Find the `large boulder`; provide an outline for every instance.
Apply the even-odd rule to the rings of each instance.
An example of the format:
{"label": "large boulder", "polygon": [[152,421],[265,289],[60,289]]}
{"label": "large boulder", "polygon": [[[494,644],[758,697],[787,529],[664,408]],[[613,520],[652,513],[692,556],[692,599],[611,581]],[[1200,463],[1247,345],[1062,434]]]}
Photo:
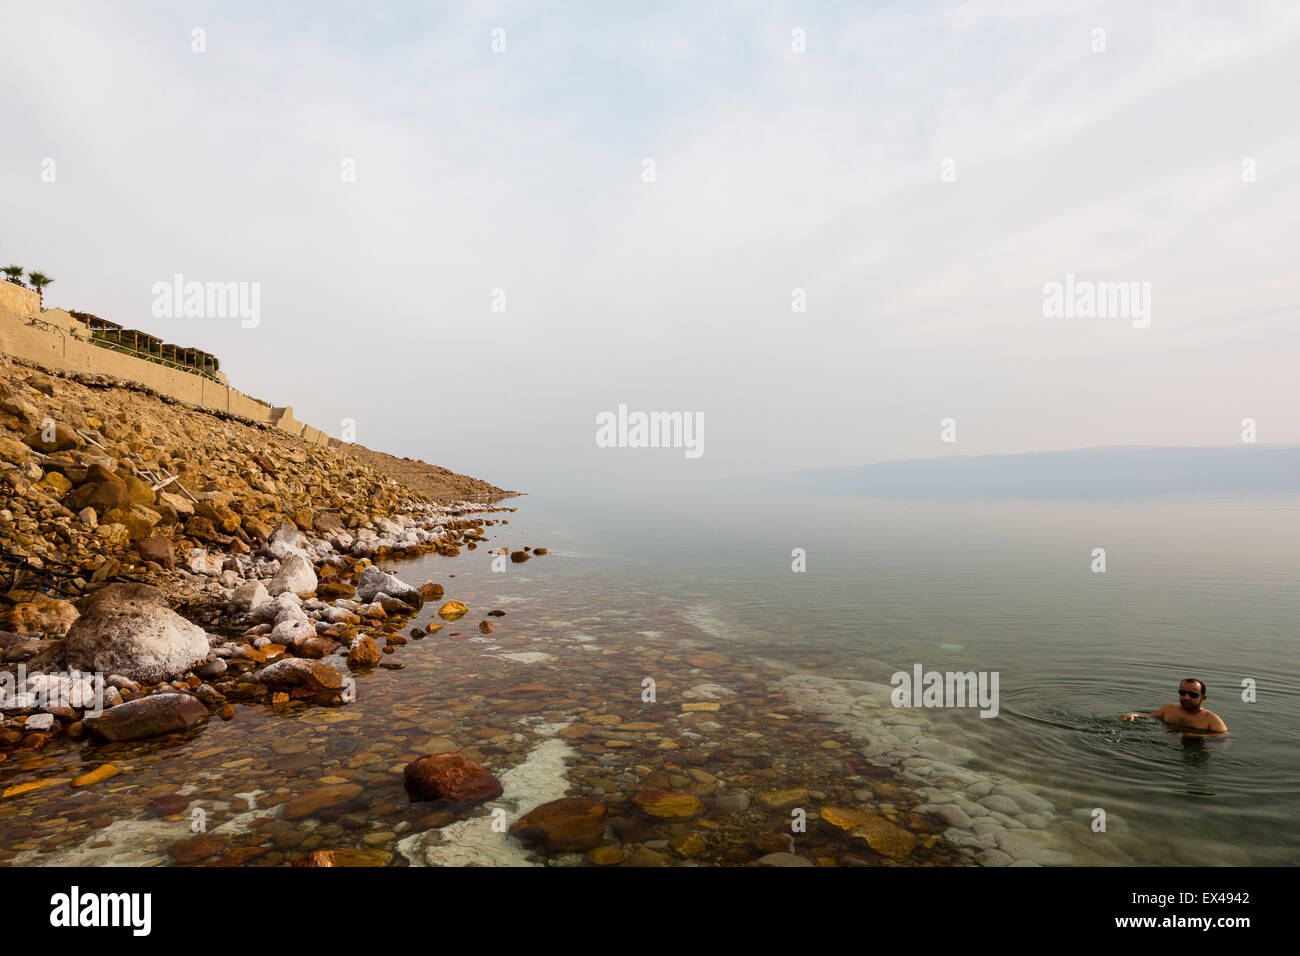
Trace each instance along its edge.
{"label": "large boulder", "polygon": [[376,566],[372,565],[364,568],[356,588],[356,600],[365,603],[371,602],[381,593],[389,595],[418,610],[422,606],[423,598],[420,590],[402,581],[394,575],[386,573]]}
{"label": "large boulder", "polygon": [[438,801],[446,804],[451,809],[463,809],[478,803],[498,797],[503,791],[501,784],[486,768],[457,754],[442,753],[418,758],[404,768],[404,785],[412,801]]}
{"label": "large boulder", "polygon": [[174,677],[205,660],[209,651],[209,641],[203,629],[165,607],[142,600],[101,601],[89,606],[84,614],[69,629],[66,641],[66,653],[69,666],[88,671],[122,675],[143,683],[154,683]]}
{"label": "large boulder", "polygon": [[511,828],[511,832],[525,841],[537,844],[547,851],[586,851],[601,845],[605,826],[606,806],[600,801],[583,796],[556,800],[538,806],[521,817]]}
{"label": "large boulder", "polygon": [[315,592],[318,585],[318,579],[310,561],[303,554],[289,553],[283,560],[280,569],[270,582],[267,589],[270,595],[274,596],[287,592],[293,593],[301,597]]}
{"label": "large boulder", "polygon": [[132,740],[191,729],[209,716],[207,708],[194,697],[186,694],[166,693],[139,698],[107,709],[99,717],[86,717],[83,722],[85,729],[96,736],[111,742]]}

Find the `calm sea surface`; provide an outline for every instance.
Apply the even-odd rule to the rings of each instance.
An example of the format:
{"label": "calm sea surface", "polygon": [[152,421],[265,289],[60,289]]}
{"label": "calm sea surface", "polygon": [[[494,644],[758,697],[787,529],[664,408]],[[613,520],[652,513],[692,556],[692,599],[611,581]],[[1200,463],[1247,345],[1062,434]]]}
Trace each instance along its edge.
{"label": "calm sea surface", "polygon": [[[865,749],[881,747],[930,780],[975,774],[974,786],[1020,787],[1050,801],[1054,812],[1032,823],[1053,848],[1041,862],[1099,864],[1294,864],[1300,861],[1297,739],[1300,499],[1148,499],[1143,501],[891,500],[742,492],[729,488],[676,494],[528,495],[489,529],[489,543],[454,558],[422,557],[393,567],[407,581],[437,580],[474,610],[464,621],[396,648],[394,666],[358,672],[356,701],[344,708],[241,706],[233,721],[213,720],[189,734],[107,746],[58,738],[43,750],[0,763],[0,788],[44,785],[0,802],[0,861],[16,864],[147,865],[179,861],[286,863],[309,849],[353,848],[388,863],[524,863],[524,849],[492,832],[486,814],[447,826],[403,794],[400,770],[417,755],[471,744],[505,781],[507,802],[517,814],[569,792],[632,792],[642,786],[628,768],[663,750],[564,745],[543,735],[549,712],[661,717],[625,737],[672,735],[690,748],[711,737],[770,774],[750,789],[804,786],[842,804],[847,790],[863,791]],[[972,709],[894,710],[884,699],[862,706],[845,697],[919,664],[927,671],[999,672],[999,714],[984,720]],[[1200,677],[1232,735],[1222,740],[1186,740],[1152,720],[1123,724],[1116,715],[1172,702],[1181,677]],[[678,717],[687,687],[707,680],[741,688],[747,704],[715,724]],[[345,803],[296,819],[279,818],[275,806],[343,780],[352,785]],[[720,814],[722,845],[740,845],[784,813]],[[546,547],[550,554],[495,572],[490,548]],[[857,719],[844,744],[826,740],[823,704]],[[111,762],[121,773],[101,783],[76,789],[68,781]],[[185,809],[166,818],[150,811],[151,801],[180,793]],[[664,690],[658,704],[641,706],[642,679],[657,674]],[[496,633],[480,636],[476,623],[489,608],[505,609]],[[805,551],[807,572],[792,572],[793,549]],[[1092,572],[1096,548],[1106,549],[1106,573]],[[1106,833],[1088,826],[1098,808],[1106,812]],[[194,837],[191,816],[206,813],[206,830]],[[420,629],[436,611],[432,601],[413,622]],[[1254,682],[1256,700],[1243,701],[1243,682]]]}
{"label": "calm sea surface", "polygon": [[[783,661],[798,671],[887,682],[893,670],[999,671],[1000,714],[984,720],[974,711],[943,711],[943,737],[980,754],[973,767],[994,770],[1035,786],[1063,809],[1090,818],[1093,808],[1106,810],[1109,830],[1130,834],[1129,853],[1138,863],[1300,863],[1300,734],[1296,706],[1300,688],[1299,499],[1160,499],[1088,502],[1005,500],[908,501],[726,492],[615,500],[532,495],[515,500],[520,508],[495,544],[550,546],[554,558],[493,575],[482,553],[467,562],[459,585],[503,596],[539,588],[580,591],[593,608],[635,613],[647,593],[674,599],[692,623],[728,640],[732,653]],[[1212,708],[1230,727],[1230,740],[1185,740],[1153,719],[1123,724],[1115,716],[1175,701],[1183,677],[1204,679]],[[794,548],[805,549],[807,572],[792,572]],[[1095,548],[1105,548],[1106,573],[1092,571]],[[1243,701],[1244,682],[1254,682],[1256,700]]]}

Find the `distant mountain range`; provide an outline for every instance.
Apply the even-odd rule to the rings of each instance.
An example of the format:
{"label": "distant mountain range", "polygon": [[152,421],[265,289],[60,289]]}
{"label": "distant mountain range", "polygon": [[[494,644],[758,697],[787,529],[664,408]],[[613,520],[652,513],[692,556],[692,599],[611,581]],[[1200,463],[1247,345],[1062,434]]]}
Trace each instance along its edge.
{"label": "distant mountain range", "polygon": [[1165,447],[1121,446],[1034,453],[974,456],[958,455],[847,467],[823,468],[768,476],[764,484],[786,490],[847,496],[933,498],[964,497],[1105,498],[1174,494],[1300,492],[1300,446],[1244,445],[1223,447]]}

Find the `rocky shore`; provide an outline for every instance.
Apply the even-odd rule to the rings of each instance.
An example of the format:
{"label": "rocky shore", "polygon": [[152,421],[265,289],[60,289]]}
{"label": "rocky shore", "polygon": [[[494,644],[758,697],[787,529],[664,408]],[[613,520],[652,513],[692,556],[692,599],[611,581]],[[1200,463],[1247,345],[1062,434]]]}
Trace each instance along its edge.
{"label": "rocky shore", "polygon": [[[385,455],[311,445],[263,426],[212,415],[100,377],[62,376],[5,361],[0,367],[0,540],[5,586],[0,616],[0,826],[13,836],[0,864],[361,865],[617,865],[908,866],[1063,862],[1052,849],[1019,832],[1044,829],[1050,812],[1033,794],[1007,790],[966,771],[967,753],[918,760],[911,717],[890,712],[876,685],[816,678],[729,653],[723,640],[668,601],[641,595],[636,612],[564,605],[558,594],[523,621],[498,608],[482,613],[432,579],[416,585],[378,566],[425,555],[451,557],[510,534],[500,489],[410,460],[388,472]],[[491,549],[514,568],[548,551],[521,544]],[[193,760],[180,780],[167,756],[179,746]],[[631,629],[631,614],[664,620],[660,630]],[[656,674],[660,700],[641,697],[645,674]],[[436,635],[417,655],[402,655],[407,643]]]}
{"label": "rocky shore", "polygon": [[[38,752],[60,735],[119,742],[187,730],[215,714],[229,720],[234,702],[345,701],[346,679],[326,658],[336,654],[347,667],[401,666],[386,659],[402,644],[401,623],[442,592],[441,584],[415,588],[380,570],[372,561],[477,547],[492,514],[512,510],[489,504],[505,494],[492,486],[429,466],[425,489],[471,489],[483,499],[441,503],[381,471],[386,456],[315,446],[267,427],[180,405],[139,387],[98,376],[57,374],[4,359],[0,374],[0,574],[5,579],[0,636],[0,761]],[[420,463],[406,462],[405,472],[417,474]]]}

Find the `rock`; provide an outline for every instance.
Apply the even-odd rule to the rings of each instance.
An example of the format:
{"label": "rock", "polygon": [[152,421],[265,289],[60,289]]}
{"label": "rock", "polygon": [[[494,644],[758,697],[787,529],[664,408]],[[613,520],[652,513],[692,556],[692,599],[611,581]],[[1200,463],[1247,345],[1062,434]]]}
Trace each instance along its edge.
{"label": "rock", "polygon": [[296,658],[286,658],[270,665],[259,672],[257,676],[262,683],[275,690],[304,691],[315,697],[337,697],[341,693],[343,685],[342,675],[332,666],[319,661]]}
{"label": "rock", "polygon": [[177,842],[168,847],[168,854],[181,865],[199,862],[220,852],[226,847],[223,839],[213,836],[199,836]]}
{"label": "rock", "polygon": [[670,791],[654,788],[647,788],[638,792],[633,799],[636,806],[646,815],[661,819],[688,819],[702,813],[704,808],[699,798],[691,794]]}
{"label": "rock", "polygon": [[482,620],[478,626],[478,630],[482,633],[495,633],[495,626],[489,620]]}
{"label": "rock", "polygon": [[205,680],[210,680],[218,678],[227,673],[228,666],[224,660],[217,658],[194,669],[196,675]]}
{"label": "rock", "polygon": [[1026,830],[1004,830],[996,835],[997,848],[1008,855],[1018,863],[1031,863],[1043,865],[1067,865],[1075,861],[1069,855],[1049,848],[1039,843],[1037,834],[1032,835]]}
{"label": "rock", "polygon": [[878,853],[896,860],[903,860],[915,850],[916,838],[912,833],[886,820],[878,814],[850,809],[827,807],[821,809],[820,815],[831,831],[861,845],[866,846]]}
{"label": "rock", "polygon": [[990,810],[1013,816],[1021,814],[1023,810],[1016,801],[1005,795],[991,794],[982,798],[978,802]]}
{"label": "rock", "polygon": [[177,693],[164,693],[134,699],[107,710],[100,717],[86,717],[83,721],[86,730],[98,737],[111,742],[132,740],[191,729],[208,717],[207,708],[191,695]]}
{"label": "rock", "polygon": [[268,591],[261,581],[247,581],[236,588],[232,596],[232,603],[251,612],[272,600]]}
{"label": "rock", "polygon": [[50,642],[37,639],[30,640],[13,640],[7,644],[2,659],[6,663],[26,662],[42,652]]}
{"label": "rock", "polygon": [[104,600],[93,603],[68,631],[66,649],[68,665],[84,671],[118,674],[146,683],[154,683],[174,677],[205,661],[209,651],[208,637],[203,630],[166,607],[138,600],[111,601]]}
{"label": "rock", "polygon": [[269,537],[267,541],[267,546],[276,558],[281,560],[290,553],[301,552],[307,547],[307,538],[294,525],[287,521],[281,523]]}
{"label": "rock", "polygon": [[138,541],[137,549],[142,559],[146,561],[154,561],[168,570],[175,570],[175,558],[172,540],[161,537],[146,537]]}
{"label": "rock", "polygon": [[147,584],[131,582],[114,582],[80,599],[78,603],[79,610],[84,614],[93,604],[103,601],[116,602],[132,600],[155,604],[164,607],[169,607],[166,597],[159,588]]}
{"label": "rock", "polygon": [[75,788],[93,785],[116,776],[121,772],[118,767],[107,762],[94,770],[73,779],[70,785]]}
{"label": "rock", "polygon": [[806,788],[788,788],[779,790],[762,793],[757,796],[757,802],[766,809],[790,809],[800,806],[806,806],[810,799],[810,794]]}
{"label": "rock", "polygon": [[670,847],[683,858],[691,859],[707,851],[707,845],[701,836],[695,833],[688,833],[671,840]]}
{"label": "rock", "polygon": [[465,615],[469,609],[467,605],[459,601],[452,600],[444,604],[438,611],[438,616],[447,621],[457,620]]}
{"label": "rock", "polygon": [[15,465],[20,465],[27,460],[32,450],[29,445],[3,435],[0,439],[0,459]]}
{"label": "rock", "polygon": [[372,564],[364,569],[356,587],[356,600],[366,604],[374,601],[379,594],[386,594],[417,610],[422,606],[424,600],[420,590],[402,581],[395,576],[384,572]]}
{"label": "rock", "polygon": [[602,866],[617,865],[624,863],[624,852],[620,847],[612,845],[605,845],[596,847],[586,852],[586,858],[594,864]]}
{"label": "rock", "polygon": [[293,864],[296,867],[385,867],[392,860],[392,854],[386,850],[351,848],[348,849],[322,850],[315,851],[307,856],[296,859]]}
{"label": "rock", "polygon": [[313,789],[290,800],[283,806],[282,819],[293,820],[313,815],[323,809],[349,801],[363,792],[363,788],[358,784],[345,783],[343,784],[330,784]]}
{"label": "rock", "polygon": [[420,586],[419,590],[423,599],[427,601],[443,598],[444,593],[444,589],[443,585],[432,582],[427,582]]}
{"label": "rock", "polygon": [[515,551],[510,554],[510,560],[514,563],[522,563],[527,561],[531,558],[530,554],[524,551]]}
{"label": "rock", "polygon": [[816,865],[809,859],[787,852],[774,852],[761,857],[757,862],[757,866],[768,867],[812,867]]}
{"label": "rock", "polygon": [[10,627],[14,633],[25,635],[34,634],[64,635],[79,616],[77,608],[68,601],[44,596],[40,596],[31,601],[17,604],[10,611]]}
{"label": "rock", "polygon": [[291,617],[275,625],[269,635],[270,642],[297,648],[301,644],[316,638],[316,630],[311,621],[305,618],[295,618]]}
{"label": "rock", "polygon": [[272,597],[288,591],[301,597],[314,593],[318,584],[317,577],[310,561],[302,554],[290,553],[283,559],[280,570],[272,579],[267,590]]}
{"label": "rock", "polygon": [[152,536],[153,529],[161,520],[161,516],[158,512],[140,505],[133,505],[128,509],[112,509],[102,515],[103,524],[119,524],[126,528],[130,540],[137,543]]}
{"label": "rock", "polygon": [[69,493],[66,503],[73,511],[86,507],[92,507],[98,515],[102,515],[113,509],[125,510],[131,508],[130,495],[127,486],[120,478],[113,476],[105,480],[85,483]]}
{"label": "rock", "polygon": [[630,867],[667,867],[672,865],[671,860],[666,854],[659,853],[646,847],[641,847],[625,859],[624,865]]}
{"label": "rock", "polygon": [[728,812],[743,812],[749,809],[750,799],[748,795],[743,793],[719,795],[714,802],[718,809]]}
{"label": "rock", "polygon": [[352,642],[347,659],[348,667],[359,667],[372,666],[382,661],[382,652],[374,638],[368,635],[359,635]]}
{"label": "rock", "polygon": [[41,429],[35,430],[26,435],[23,440],[31,448],[47,454],[76,448],[85,443],[74,430],[62,422],[54,423],[53,430]]}
{"label": "rock", "polygon": [[55,720],[54,714],[48,713],[39,713],[28,716],[24,724],[24,730],[31,731],[48,732],[53,728]]}
{"label": "rock", "polygon": [[158,797],[151,801],[146,808],[147,812],[160,816],[169,816],[181,813],[191,804],[192,798],[178,793],[174,793]]}
{"label": "rock", "polygon": [[551,852],[591,850],[599,846],[603,837],[607,807],[598,800],[582,797],[558,799],[538,806],[521,817],[511,828],[511,832],[527,842],[534,843]]}
{"label": "rock", "polygon": [[419,758],[405,766],[403,777],[405,788],[412,801],[430,800],[443,802],[458,810],[500,796],[502,792],[502,785],[486,768],[457,754],[441,753]]}

